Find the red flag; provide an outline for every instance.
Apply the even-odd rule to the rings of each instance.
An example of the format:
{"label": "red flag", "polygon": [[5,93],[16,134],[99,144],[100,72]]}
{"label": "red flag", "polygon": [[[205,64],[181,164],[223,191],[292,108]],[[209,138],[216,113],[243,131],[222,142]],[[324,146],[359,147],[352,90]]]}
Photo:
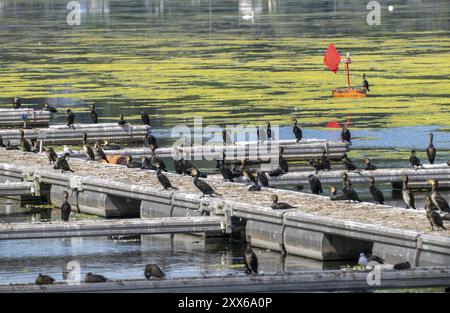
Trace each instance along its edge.
{"label": "red flag", "polygon": [[337,72],[341,58],[338,52],[332,43],[331,42],[325,53],[324,58],[324,63],[329,69],[335,73]]}

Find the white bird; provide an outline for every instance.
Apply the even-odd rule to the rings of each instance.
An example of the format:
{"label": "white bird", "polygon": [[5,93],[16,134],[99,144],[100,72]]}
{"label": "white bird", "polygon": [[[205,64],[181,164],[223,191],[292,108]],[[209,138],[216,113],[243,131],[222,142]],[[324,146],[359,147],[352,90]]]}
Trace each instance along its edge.
{"label": "white bird", "polygon": [[368,260],[365,254],[366,253],[361,252],[358,260],[358,265],[363,266],[367,266],[368,262]]}
{"label": "white bird", "polygon": [[254,19],[254,11],[251,11],[251,15],[244,15],[241,17],[245,20],[249,20]]}

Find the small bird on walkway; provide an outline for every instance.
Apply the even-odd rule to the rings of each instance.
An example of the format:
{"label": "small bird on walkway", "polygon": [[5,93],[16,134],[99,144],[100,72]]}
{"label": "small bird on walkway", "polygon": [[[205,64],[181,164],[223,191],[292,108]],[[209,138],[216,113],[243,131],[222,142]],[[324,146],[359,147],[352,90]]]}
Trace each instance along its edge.
{"label": "small bird on walkway", "polygon": [[59,158],[54,166],[54,169],[61,169],[63,173],[64,172],[69,171],[71,172],[75,172],[69,167],[68,161],[66,161],[70,158],[70,154],[69,153],[65,153],[62,157]]}
{"label": "small bird on walkway", "polygon": [[255,253],[251,247],[251,244],[249,240],[247,240],[246,248],[244,256],[244,260],[245,266],[247,270],[246,273],[248,274],[252,274],[254,275],[258,273],[258,261],[257,257]]}
{"label": "small bird on walkway", "polygon": [[71,109],[67,109],[67,126],[70,127],[74,128],[75,116],[75,115],[72,111]]}
{"label": "small bird on walkway", "polygon": [[308,181],[310,186],[311,192],[314,194],[319,194],[323,192],[322,185],[320,179],[316,176],[312,174],[311,173],[308,177]]}
{"label": "small bird on walkway", "polygon": [[296,142],[299,143],[302,139],[302,131],[300,127],[299,128],[297,119],[294,119],[293,132],[296,139]]}
{"label": "small bird on walkway", "polygon": [[413,208],[411,209],[416,209],[415,204],[415,200],[413,192],[409,189],[408,188],[409,177],[406,175],[404,175],[402,179],[403,181],[402,193],[402,197],[406,205],[406,209]]}
{"label": "small bird on walkway", "polygon": [[287,203],[281,202],[278,201],[278,196],[275,194],[274,193],[271,197],[272,203],[271,208],[275,210],[281,210],[295,208],[295,207]]}
{"label": "small bird on walkway", "polygon": [[426,211],[426,215],[428,220],[430,223],[432,229],[434,232],[434,226],[436,226],[438,231],[441,227],[441,229],[446,230],[446,229],[443,224],[443,220],[441,216],[435,211],[433,210],[431,197],[427,195],[428,196],[425,196],[424,206]]}
{"label": "small bird on walkway", "polygon": [[432,190],[431,199],[435,206],[440,210],[444,212],[450,213],[450,208],[449,204],[445,198],[437,191],[438,185],[438,180],[436,179],[432,179],[427,182],[432,185]]}
{"label": "small bird on walkway", "polygon": [[61,206],[61,219],[66,222],[70,220],[69,219],[71,211],[71,206],[68,202],[68,197],[69,195],[67,191],[64,191],[63,194],[63,203]]}
{"label": "small bird on walkway", "polygon": [[105,276],[97,274],[94,274],[90,272],[88,272],[85,276],[85,283],[97,283],[106,282],[107,280],[107,278]]}
{"label": "small bird on walkway", "polygon": [[381,190],[375,185],[375,181],[374,177],[370,176],[368,177],[369,185],[369,190],[372,196],[374,201],[379,204],[384,204],[384,196]]}
{"label": "small bird on walkway", "polygon": [[49,164],[55,164],[57,162],[58,158],[57,154],[56,153],[52,147],[47,148],[49,149],[44,150],[46,154],[49,161]]}
{"label": "small bird on walkway", "polygon": [[52,284],[54,283],[55,279],[48,275],[44,275],[40,273],[39,272],[37,279],[36,277],[35,284],[38,285],[47,285]]}
{"label": "small bird on walkway", "polygon": [[393,266],[394,269],[397,270],[403,270],[410,269],[411,267],[410,263],[407,260],[406,262],[398,263]]}
{"label": "small bird on walkway", "polygon": [[160,279],[164,279],[166,275],[160,268],[158,265],[154,264],[147,264],[145,268],[144,275],[147,280],[154,279],[152,278]]}
{"label": "small bird on walkway", "polygon": [[410,159],[409,157],[410,162],[412,165],[414,170],[416,170],[420,167],[423,168],[423,164],[422,166],[420,159],[416,156],[416,151],[414,150],[412,150],[410,154]]}
{"label": "small bird on walkway", "polygon": [[202,197],[206,196],[204,195],[209,195],[210,197],[217,196],[222,196],[222,195],[213,190],[213,188],[203,180],[199,180],[199,173],[197,169],[195,168],[193,168],[191,174],[192,177],[193,175],[194,181],[193,179],[194,184],[202,193]]}
{"label": "small bird on walkway", "polygon": [[337,194],[337,190],[336,186],[331,186],[330,189],[330,200],[334,201],[338,201],[347,200],[346,196],[343,194],[341,194],[343,193]]}
{"label": "small bird on walkway", "polygon": [[365,167],[364,169],[368,171],[376,170],[377,169],[375,165],[373,165],[371,159],[367,158],[363,161],[365,162]]}

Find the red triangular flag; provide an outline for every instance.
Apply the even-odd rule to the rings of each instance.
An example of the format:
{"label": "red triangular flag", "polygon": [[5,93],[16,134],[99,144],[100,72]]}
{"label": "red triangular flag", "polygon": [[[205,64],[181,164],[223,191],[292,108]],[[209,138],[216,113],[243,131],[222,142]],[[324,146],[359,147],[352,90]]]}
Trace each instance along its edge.
{"label": "red triangular flag", "polygon": [[324,58],[324,63],[329,69],[335,73],[337,72],[341,58],[338,52],[332,43],[331,42],[325,53]]}

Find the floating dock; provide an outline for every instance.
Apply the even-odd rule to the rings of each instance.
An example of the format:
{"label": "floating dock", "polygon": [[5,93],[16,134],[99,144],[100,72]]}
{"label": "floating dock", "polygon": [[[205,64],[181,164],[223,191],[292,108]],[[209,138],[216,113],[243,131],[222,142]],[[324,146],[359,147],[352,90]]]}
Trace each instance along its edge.
{"label": "floating dock", "polygon": [[280,274],[259,274],[255,276],[213,277],[155,280],[121,280],[90,284],[73,282],[69,284],[64,282],[56,282],[52,285],[39,286],[34,284],[0,284],[0,293],[24,293],[28,292],[49,293],[88,292],[86,293],[107,292],[144,292],[167,293],[224,293],[289,292],[329,292],[346,290],[351,291],[363,291],[390,289],[403,289],[440,287],[444,288],[450,286],[450,267],[425,267],[411,270],[399,271],[382,269],[380,273],[380,285],[376,281],[368,285],[368,281],[371,277],[369,271],[352,271],[336,270],[314,271],[302,271]]}
{"label": "floating dock", "polygon": [[19,182],[17,183],[1,183],[0,186],[0,196],[30,196],[34,194],[34,189],[35,185],[31,182]]}
{"label": "floating dock", "polygon": [[[89,142],[94,142],[98,140],[108,140],[123,143],[143,143],[145,136],[151,128],[147,125],[135,125],[127,124],[124,126],[120,126],[116,123],[103,123],[101,124],[74,124],[74,128],[63,125],[55,125],[48,128],[25,129],[25,138],[43,140],[45,146],[46,145],[80,144],[82,140],[82,134],[87,133]],[[12,144],[19,144],[19,129],[9,129],[7,130],[0,130],[0,134],[4,141],[10,140]]]}
{"label": "floating dock", "polygon": [[28,126],[41,127],[46,127],[49,125],[51,114],[49,111],[41,110],[35,110],[31,108],[9,109],[0,108],[0,127],[13,127],[11,126],[23,127],[25,119],[27,122]]}
{"label": "floating dock", "polygon": [[[408,210],[369,203],[349,203],[345,201],[330,201],[328,197],[270,188],[265,188],[257,193],[247,191],[247,187],[241,184],[227,183],[206,179],[222,197],[202,197],[190,177],[167,173],[168,178],[180,190],[162,191],[154,171],[146,171],[89,161],[71,160],[70,164],[75,173],[63,173],[53,170],[44,156],[0,150],[0,181],[33,181],[36,191],[48,191],[52,203],[56,206],[61,206],[63,190],[69,191],[69,200],[74,210],[109,217],[129,216],[147,218],[206,216],[218,216],[224,219],[225,233],[239,232],[251,238],[252,245],[270,250],[321,260],[332,260],[355,259],[361,251],[369,251],[385,259],[392,264],[408,260],[413,266],[450,265],[450,227],[445,231],[432,231],[423,210]],[[276,193],[281,201],[290,203],[296,208],[288,210],[274,210],[270,208],[271,203],[270,196]],[[26,166],[7,164],[13,160],[18,163],[23,162]]]}

